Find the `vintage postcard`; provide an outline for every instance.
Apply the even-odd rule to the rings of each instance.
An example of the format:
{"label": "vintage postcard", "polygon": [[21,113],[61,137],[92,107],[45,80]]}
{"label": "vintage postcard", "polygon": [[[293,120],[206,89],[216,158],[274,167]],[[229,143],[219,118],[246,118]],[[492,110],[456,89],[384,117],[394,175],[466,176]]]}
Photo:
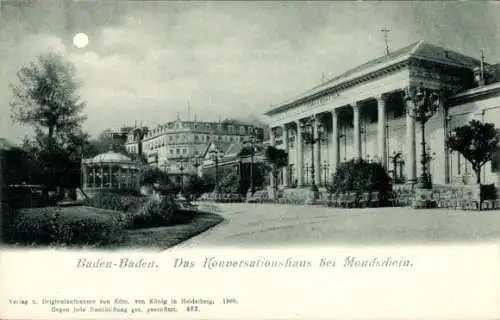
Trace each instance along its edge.
{"label": "vintage postcard", "polygon": [[500,319],[500,6],[498,2],[270,1],[48,1],[0,0],[0,198],[1,202],[0,319]]}

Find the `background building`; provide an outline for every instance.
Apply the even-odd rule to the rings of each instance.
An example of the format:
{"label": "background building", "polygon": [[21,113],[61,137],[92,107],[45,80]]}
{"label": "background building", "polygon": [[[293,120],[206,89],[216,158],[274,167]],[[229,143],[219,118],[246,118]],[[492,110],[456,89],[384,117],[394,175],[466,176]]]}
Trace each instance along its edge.
{"label": "background building", "polygon": [[117,127],[109,128],[103,131],[100,135],[100,137],[104,138],[113,139],[121,139],[124,141],[126,141],[128,134],[132,131],[134,127],[130,126],[123,126],[121,127]]}
{"label": "background building", "polygon": [[[235,120],[228,119],[221,121],[214,122],[202,121],[183,121],[179,117],[174,121],[169,122],[149,130],[142,140],[142,149],[149,165],[160,169],[172,175],[178,175],[180,180],[180,175],[197,174],[204,157],[211,142],[221,145],[230,145],[242,142],[253,135],[260,141],[264,138],[264,129],[253,124]],[[131,131],[127,137],[126,145],[125,146],[128,152],[133,153],[138,153],[138,138]]]}
{"label": "background building", "polygon": [[[445,140],[450,131],[474,118],[500,126],[500,65],[490,65],[481,60],[424,42],[420,41],[352,69],[308,91],[299,97],[279,104],[265,113],[270,122],[270,141],[289,152],[289,168],[284,169],[283,174],[288,176],[283,181],[285,185],[297,180],[299,186],[310,183],[310,167],[314,166],[317,184],[323,184],[325,179],[329,181],[340,163],[355,158],[378,160],[387,168],[396,183],[415,181],[420,172],[421,132],[419,124],[407,114],[405,96],[406,90],[413,91],[421,86],[435,91],[440,97],[439,111],[425,125],[425,136],[429,153],[432,157],[430,169],[434,183],[442,184],[462,181],[466,175],[473,174],[469,163],[459,155],[446,149]],[[313,127],[315,138],[322,137],[321,141],[313,145],[306,144],[300,132],[302,124],[312,116],[317,119]],[[498,177],[492,168],[492,163],[483,166],[482,183],[495,183]],[[314,163],[311,163],[311,152],[314,152]]]}

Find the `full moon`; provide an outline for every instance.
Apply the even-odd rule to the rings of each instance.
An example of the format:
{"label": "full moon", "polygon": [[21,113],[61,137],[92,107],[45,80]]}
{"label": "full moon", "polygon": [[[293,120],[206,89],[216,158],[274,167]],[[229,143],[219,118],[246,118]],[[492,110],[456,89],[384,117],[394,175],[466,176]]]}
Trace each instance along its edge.
{"label": "full moon", "polygon": [[78,48],[83,48],[87,46],[89,42],[88,37],[85,33],[78,33],[74,35],[73,40],[74,45]]}

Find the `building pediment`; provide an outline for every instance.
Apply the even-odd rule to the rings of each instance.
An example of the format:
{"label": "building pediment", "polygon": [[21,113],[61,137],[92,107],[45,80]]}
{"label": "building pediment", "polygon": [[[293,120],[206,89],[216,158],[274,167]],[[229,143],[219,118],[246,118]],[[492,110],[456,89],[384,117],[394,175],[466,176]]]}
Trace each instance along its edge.
{"label": "building pediment", "polygon": [[[338,76],[333,78],[322,84],[313,88],[298,96],[283,102],[264,113],[268,117],[292,108],[305,108],[325,104],[334,99],[341,97],[343,92],[347,89],[378,78],[382,77],[408,67],[410,60],[415,61],[425,61],[439,65],[448,66],[455,69],[470,69],[480,64],[479,60],[423,41],[419,41],[408,46],[382,57],[377,58],[359,66],[352,68]],[[456,75],[430,73],[425,76],[433,78],[438,82],[442,77],[446,77],[449,82],[455,82],[459,81]]]}

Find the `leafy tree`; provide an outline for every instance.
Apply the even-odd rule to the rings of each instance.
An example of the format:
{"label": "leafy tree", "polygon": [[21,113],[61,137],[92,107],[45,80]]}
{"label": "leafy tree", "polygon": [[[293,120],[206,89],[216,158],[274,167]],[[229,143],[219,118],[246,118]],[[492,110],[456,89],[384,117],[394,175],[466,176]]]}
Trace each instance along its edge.
{"label": "leafy tree", "polygon": [[144,163],[146,162],[143,156],[142,147],[142,143],[143,139],[147,134],[149,131],[149,129],[147,127],[143,126],[144,127],[138,127],[133,129],[133,133],[138,142],[138,151],[139,159]]}
{"label": "leafy tree", "polygon": [[240,192],[239,175],[237,171],[238,170],[231,170],[227,172],[226,173],[222,178],[215,187],[215,191],[220,194],[236,194]]}
{"label": "leafy tree", "polygon": [[54,53],[42,54],[27,66],[21,68],[17,75],[19,82],[11,85],[13,99],[10,104],[12,112],[11,116],[14,122],[31,125],[37,130],[45,132],[50,140],[65,133],[70,133],[79,129],[86,117],[81,113],[85,105],[78,95],[79,84],[75,79],[75,70],[73,65],[62,57]]}
{"label": "leafy tree", "polygon": [[202,178],[196,175],[191,175],[193,176],[189,176],[188,181],[184,184],[184,188],[183,193],[187,200],[194,200],[200,197],[204,193],[210,192],[213,188],[213,183],[208,179]]}
{"label": "leafy tree", "polygon": [[164,172],[157,168],[147,168],[141,173],[140,182],[141,185],[156,185],[154,184],[164,185],[168,184],[170,180],[169,179],[167,173]]}
{"label": "leafy tree", "polygon": [[262,145],[260,144],[254,144],[252,149],[252,146],[248,144],[249,145],[244,145],[240,151],[237,156],[240,157],[252,156],[252,151],[254,155],[263,151]]}
{"label": "leafy tree", "polygon": [[128,152],[125,146],[125,142],[120,138],[114,138],[107,136],[100,135],[97,139],[90,140],[84,149],[83,154],[86,158],[94,157],[95,156],[107,152],[111,150],[125,155],[130,158],[136,160],[140,158],[137,154]]}
{"label": "leafy tree", "polygon": [[371,163],[361,159],[354,159],[340,164],[339,168],[337,169],[333,178],[333,183],[330,185],[329,192],[355,192],[359,193],[371,191],[377,191],[381,193],[387,193],[391,188],[389,175],[383,166],[379,163]]}
{"label": "leafy tree", "polygon": [[479,185],[481,182],[481,170],[482,166],[492,159],[497,149],[500,139],[500,134],[498,130],[496,130],[494,124],[490,123],[483,123],[476,120],[472,120],[467,124],[453,129],[447,140],[447,145],[450,149],[458,152],[471,163],[473,169],[476,174],[476,180]]}
{"label": "leafy tree", "polygon": [[88,135],[81,131],[81,124],[86,118],[82,113],[85,104],[81,102],[78,94],[79,84],[75,78],[75,70],[72,64],[61,56],[53,53],[41,55],[27,66],[21,68],[17,74],[18,82],[11,85],[13,96],[11,103],[11,117],[14,122],[30,125],[34,128],[35,134],[34,139],[25,139],[24,147],[42,174],[44,183],[50,188],[58,186],[70,188],[78,187],[80,183],[80,163],[82,151],[88,141]]}
{"label": "leafy tree", "polygon": [[280,169],[288,165],[288,155],[285,150],[279,149],[273,146],[268,146],[265,150],[265,156],[270,166],[271,174],[273,175],[275,183],[273,187],[276,188],[277,186],[276,182],[277,178],[277,174]]}

